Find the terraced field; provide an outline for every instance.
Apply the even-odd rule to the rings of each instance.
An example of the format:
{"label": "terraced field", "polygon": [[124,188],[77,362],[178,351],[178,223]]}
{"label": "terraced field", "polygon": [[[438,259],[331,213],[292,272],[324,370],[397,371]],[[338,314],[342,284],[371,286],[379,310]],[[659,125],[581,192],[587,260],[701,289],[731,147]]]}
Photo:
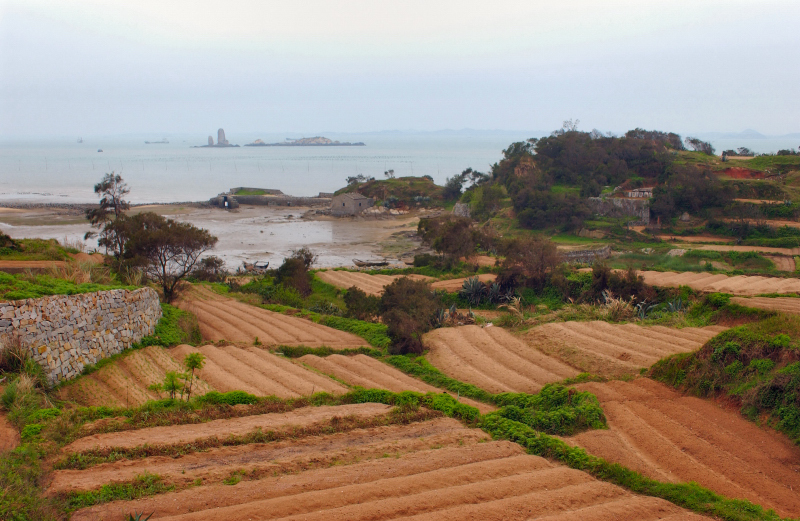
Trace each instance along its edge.
{"label": "terraced field", "polygon": [[[49,493],[96,489],[103,483],[130,479],[146,470],[160,474],[167,484],[176,484],[179,490],[134,501],[117,501],[79,510],[72,515],[74,521],[120,519],[120,512],[156,512],[155,520],[201,520],[263,519],[346,520],[408,519],[465,520],[589,519],[596,520],[637,519],[704,520],[663,500],[634,495],[616,486],[595,480],[587,474],[525,454],[520,446],[506,441],[493,441],[479,429],[468,429],[455,420],[442,418],[402,425],[389,425],[324,436],[297,437],[274,443],[217,448],[170,458],[148,458],[118,461],[81,470],[56,471]],[[360,413],[362,419],[386,413],[387,406],[363,405],[321,408],[325,412],[297,410],[271,420],[261,417],[264,429],[286,429],[295,424],[308,425],[309,414],[319,421]],[[232,486],[221,483],[234,475],[243,480]],[[153,443],[158,440],[140,436],[137,443]],[[223,437],[225,428],[221,423],[215,430]],[[293,416],[303,411],[304,420]]]}
{"label": "terraced field", "polygon": [[585,322],[569,322],[549,323],[534,328],[522,335],[527,344],[547,354],[558,358],[581,371],[611,377],[638,374],[640,369],[649,367],[662,358],[677,353],[695,351],[711,338],[727,328],[720,326],[710,326],[702,328],[669,328],[662,326],[650,326],[644,327],[633,324],[615,325],[600,321]]}
{"label": "terraced field", "polygon": [[752,297],[748,298],[734,297],[730,301],[744,306],[770,310],[774,310],[789,313],[800,314],[800,298],[790,297],[779,297],[775,298],[763,297]]}
{"label": "terraced field", "polygon": [[[452,279],[437,281],[431,284],[431,288],[438,290],[444,290],[450,293],[456,292],[462,289],[464,281],[468,278],[455,278],[457,279]],[[491,283],[496,279],[496,275],[491,273],[487,274],[482,274],[478,275],[479,281],[486,283]],[[471,279],[475,277],[467,277]]]}
{"label": "terraced field", "polygon": [[746,296],[770,293],[791,293],[800,292],[800,278],[779,278],[741,275],[735,276],[730,276],[722,274],[713,274],[702,272],[686,272],[682,273],[670,272],[640,271],[639,274],[643,276],[645,283],[656,286],[675,287],[686,285],[698,291],[711,292],[720,292]]}
{"label": "terraced field", "polygon": [[285,398],[301,396],[323,391],[338,394],[347,392],[347,388],[332,379],[309,370],[289,360],[253,346],[245,347],[229,346],[219,347],[211,345],[196,347],[183,345],[170,349],[151,347],[140,350],[62,388],[60,397],[83,405],[138,406],[149,400],[158,399],[158,394],[148,389],[151,384],[163,382],[166,371],[184,372],[182,360],[189,352],[199,352],[206,356],[205,367],[195,373],[198,378],[193,387],[193,395],[201,395],[211,390],[222,391],[241,390],[259,396],[274,395]]}
{"label": "terraced field", "polygon": [[[384,287],[402,276],[398,275],[376,275],[360,272],[332,271],[320,271],[315,274],[322,281],[344,289],[355,286],[370,295],[382,295]],[[419,275],[406,275],[410,278],[417,280],[425,280],[432,281],[431,287],[434,289],[445,290],[449,292],[455,292],[461,289],[466,278],[460,278],[437,281],[430,277]],[[480,274],[478,279],[484,282],[491,282],[495,280],[496,274]]]}
{"label": "terraced field", "polygon": [[516,337],[501,328],[469,325],[452,328],[439,328],[423,336],[423,344],[430,350],[427,358],[430,363],[452,378],[467,382],[493,393],[506,392],[537,392],[546,384],[577,375],[578,371],[560,361],[532,348]]}
{"label": "terraced field", "polygon": [[[441,393],[441,390],[409,376],[395,368],[365,355],[348,356],[332,355],[323,358],[313,355],[304,355],[299,361],[323,373],[333,376],[349,385],[367,388],[385,389],[395,392],[400,392],[409,390],[424,393],[430,392]],[[459,401],[478,408],[483,414],[492,411],[495,407],[462,397]]]}
{"label": "terraced field", "polygon": [[735,410],[723,409],[710,401],[684,396],[655,381],[641,378],[629,383],[618,381],[582,384],[578,387],[597,395],[608,420],[609,430],[589,431],[567,439],[569,443],[583,447],[590,453],[618,463],[661,481],[686,482],[692,481],[729,497],[744,498],[768,508],[772,508],[782,516],[800,516],[800,488],[800,453],[785,436],[747,421]]}
{"label": "terraced field", "polygon": [[177,304],[180,308],[197,315],[201,332],[204,338],[213,342],[220,340],[253,344],[256,339],[266,346],[280,345],[318,347],[325,346],[336,349],[353,348],[367,345],[366,341],[355,335],[314,323],[308,320],[276,313],[217,294],[204,287],[195,285]]}

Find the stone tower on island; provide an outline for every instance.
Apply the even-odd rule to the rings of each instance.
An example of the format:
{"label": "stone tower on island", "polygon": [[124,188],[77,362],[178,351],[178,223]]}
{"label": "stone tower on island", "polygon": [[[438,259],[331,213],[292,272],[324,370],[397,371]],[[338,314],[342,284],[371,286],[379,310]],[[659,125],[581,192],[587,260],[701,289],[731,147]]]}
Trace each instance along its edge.
{"label": "stone tower on island", "polygon": [[225,136],[224,130],[221,127],[218,131],[218,134],[217,145],[227,145],[229,144]]}

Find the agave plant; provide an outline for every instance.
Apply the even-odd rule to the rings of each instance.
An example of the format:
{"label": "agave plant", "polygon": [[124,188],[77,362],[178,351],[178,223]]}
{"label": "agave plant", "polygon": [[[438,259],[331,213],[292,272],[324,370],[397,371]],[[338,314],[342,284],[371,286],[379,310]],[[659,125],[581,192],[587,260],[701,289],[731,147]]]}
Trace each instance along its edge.
{"label": "agave plant", "polygon": [[435,328],[442,327],[446,322],[448,317],[446,316],[448,315],[446,310],[442,308],[439,308],[434,315],[433,324]]}
{"label": "agave plant", "polygon": [[471,305],[475,306],[479,305],[485,292],[485,285],[476,277],[472,278],[469,278],[464,281],[460,295],[465,298]]}
{"label": "agave plant", "polygon": [[129,513],[127,520],[128,521],[146,521],[150,519],[152,517],[153,513],[152,513],[146,516],[148,517],[142,517],[146,514],[142,513]]}
{"label": "agave plant", "polygon": [[681,297],[668,302],[668,308],[670,312],[680,312],[684,311],[684,307],[683,302]]}
{"label": "agave plant", "polygon": [[635,306],[637,316],[640,320],[644,320],[651,311],[657,307],[657,303],[649,305],[644,301]]}
{"label": "agave plant", "polygon": [[502,297],[502,294],[501,290],[500,285],[496,283],[492,283],[487,289],[486,293],[487,299],[490,303],[495,303],[501,301]]}

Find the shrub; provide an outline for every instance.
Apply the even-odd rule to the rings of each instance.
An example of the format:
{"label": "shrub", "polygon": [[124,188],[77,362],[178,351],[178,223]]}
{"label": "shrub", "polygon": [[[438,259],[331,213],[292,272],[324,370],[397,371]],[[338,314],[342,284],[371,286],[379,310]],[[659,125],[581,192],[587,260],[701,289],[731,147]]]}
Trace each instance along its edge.
{"label": "shrub", "polygon": [[344,301],[347,307],[347,315],[354,319],[369,321],[378,315],[380,307],[380,298],[372,295],[367,295],[364,291],[354,286],[349,288],[344,296]]}
{"label": "shrub", "polygon": [[428,284],[422,281],[402,277],[394,281],[386,287],[380,302],[380,308],[381,318],[388,328],[388,333],[393,342],[390,350],[393,354],[412,353],[421,353],[423,349],[421,336],[432,328],[435,314],[440,305],[439,300]]}

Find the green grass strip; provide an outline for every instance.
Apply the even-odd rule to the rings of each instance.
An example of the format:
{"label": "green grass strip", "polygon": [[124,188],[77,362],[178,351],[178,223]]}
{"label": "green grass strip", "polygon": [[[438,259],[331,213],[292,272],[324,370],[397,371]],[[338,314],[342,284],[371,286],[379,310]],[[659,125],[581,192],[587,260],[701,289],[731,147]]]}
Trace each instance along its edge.
{"label": "green grass strip", "polygon": [[388,356],[383,360],[405,373],[416,377],[433,386],[448,390],[462,396],[487,403],[494,403],[494,395],[474,385],[462,382],[446,375],[433,366],[423,357],[410,358],[402,355]]}
{"label": "green grass strip", "polygon": [[383,324],[368,322],[350,318],[325,315],[307,310],[300,310],[287,306],[276,304],[264,304],[259,307],[275,312],[308,319],[316,323],[339,330],[352,333],[364,339],[374,347],[387,350],[391,343],[391,339],[387,335],[388,327]]}
{"label": "green grass strip", "polygon": [[480,421],[481,428],[496,439],[503,439],[515,442],[522,446],[531,454],[557,460],[574,469],[584,471],[601,480],[613,483],[638,494],[662,498],[676,505],[698,513],[716,516],[727,521],[781,521],[781,517],[771,510],[767,510],[746,500],[726,498],[695,483],[665,483],[653,480],[622,466],[588,454],[581,448],[573,447],[554,437],[541,433],[522,423],[504,417],[497,413],[491,413],[482,417]]}
{"label": "green grass strip", "polygon": [[383,351],[372,348],[364,347],[360,347],[356,349],[335,349],[325,346],[319,347],[297,346],[278,346],[275,351],[289,358],[298,358],[309,354],[322,357],[326,357],[335,354],[350,356],[361,354],[376,358],[383,356]]}
{"label": "green grass strip", "polygon": [[91,491],[69,492],[63,499],[66,504],[66,511],[70,512],[98,504],[119,500],[131,500],[172,491],[176,487],[172,485],[168,486],[163,484],[161,475],[146,473],[136,476],[131,482],[115,483],[104,485],[98,490]]}

